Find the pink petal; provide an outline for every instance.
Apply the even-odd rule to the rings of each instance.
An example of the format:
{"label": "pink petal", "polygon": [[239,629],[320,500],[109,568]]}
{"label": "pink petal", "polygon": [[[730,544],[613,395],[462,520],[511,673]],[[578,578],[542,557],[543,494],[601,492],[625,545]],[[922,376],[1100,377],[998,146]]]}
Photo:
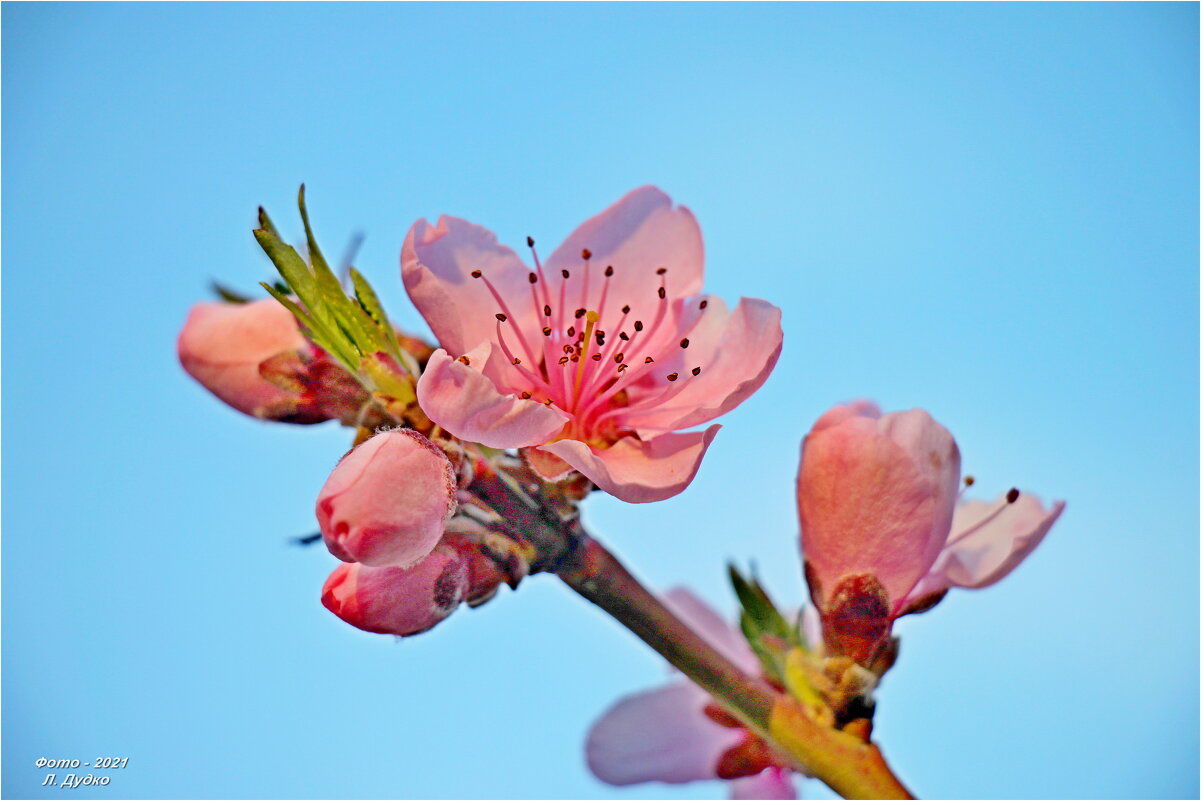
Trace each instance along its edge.
{"label": "pink petal", "polygon": [[762,799],[766,800],[798,798],[790,770],[774,767],[770,767],[755,775],[730,781],[730,799]]}
{"label": "pink petal", "polygon": [[744,735],[741,730],[721,726],[706,716],[703,710],[710,699],[706,693],[690,682],[681,682],[623,698],[605,712],[588,733],[585,748],[588,767],[599,779],[612,785],[625,785],[648,781],[675,783],[716,778],[716,766],[722,754],[742,741]]}
{"label": "pink petal", "polygon": [[1036,548],[1065,508],[1065,502],[1056,501],[1048,511],[1036,495],[1022,491],[1014,503],[1006,503],[1004,495],[992,503],[969,501],[956,507],[950,538],[931,570],[911,596],[915,598],[941,591],[950,587],[981,588],[992,585],[1006,576]]}
{"label": "pink petal", "polygon": [[745,671],[756,675],[761,672],[760,663],[740,630],[724,619],[703,600],[686,587],[674,587],[663,595],[667,606],[691,628],[740,668]]}
{"label": "pink petal", "polygon": [[804,441],[797,489],[804,555],[819,586],[815,600],[821,605],[821,596],[832,591],[842,578],[858,574],[874,575],[884,587],[894,611],[929,568],[948,535],[959,474],[959,452],[950,433],[922,411],[917,410],[880,417],[853,416],[811,432]]}
{"label": "pink petal", "polygon": [[[713,297],[704,311],[701,324],[688,333],[689,345],[687,349],[679,347],[680,336],[671,337],[670,352],[679,362],[664,362],[661,373],[677,369],[685,383],[681,391],[660,405],[640,406],[638,398],[632,394],[628,413],[617,419],[635,428],[644,436],[691,427],[707,422],[735,408],[763,384],[774,367],[782,349],[781,313],[777,307],[763,300],[743,298],[732,314],[727,314],[723,302]],[[700,375],[690,376],[690,370],[701,367]]]}
{"label": "pink petal", "polygon": [[341,559],[376,566],[409,566],[428,555],[441,539],[446,523],[456,506],[456,477],[447,456],[420,434],[408,429],[381,432],[355,448],[338,463],[319,494],[316,509],[319,524],[329,551]]}
{"label": "pink petal", "polygon": [[560,440],[541,447],[560,457],[590,479],[600,488],[622,500],[633,503],[641,503],[662,500],[682,492],[694,478],[706,450],[721,426],[716,424],[703,431],[665,434],[648,441],[626,436],[607,449],[595,451],[587,444],[574,440]]}
{"label": "pink petal", "polygon": [[510,248],[500,245],[492,232],[461,219],[443,215],[433,227],[425,219],[415,222],[405,239],[401,254],[402,276],[409,295],[442,346],[455,354],[465,353],[495,337],[496,313],[503,312],[484,281],[470,276],[473,271],[480,270],[508,303],[514,304],[509,311],[513,324],[525,328],[532,327],[536,312],[529,299],[528,268]]}
{"label": "pink petal", "polygon": [[322,602],[328,609],[347,623],[369,632],[408,636],[426,631],[451,614],[461,602],[468,588],[468,569],[452,549],[441,547],[410,568],[375,567],[354,563],[340,565],[330,576],[323,587]]}
{"label": "pink petal", "polygon": [[[704,252],[700,229],[690,211],[684,207],[673,207],[671,199],[657,188],[646,186],[632,191],[604,211],[581,224],[546,261],[546,270],[552,276],[558,276],[563,268],[571,271],[573,283],[583,278],[584,264],[581,254],[585,248],[591,252],[588,297],[581,305],[596,309],[604,280],[609,282],[608,303],[613,309],[628,303],[632,308],[631,318],[650,320],[658,303],[656,292],[661,280],[656,270],[666,266],[665,283],[670,298],[685,297],[700,292],[703,281]],[[614,269],[613,277],[606,279],[601,278],[604,268],[611,265]]]}
{"label": "pink petal", "polygon": [[293,315],[273,298],[245,304],[221,303],[200,303],[193,307],[179,336],[177,345],[180,362],[188,373],[224,402],[246,414],[256,416],[268,407],[289,402],[293,396],[260,376],[259,364],[278,354],[309,347]]}
{"label": "pink petal", "polygon": [[570,418],[557,409],[532,400],[523,400],[513,395],[502,394],[484,372],[490,357],[491,346],[486,343],[465,355],[469,364],[454,359],[443,349],[437,350],[430,359],[417,385],[417,396],[422,409],[436,423],[456,437],[496,448],[516,448],[542,444],[553,438]]}

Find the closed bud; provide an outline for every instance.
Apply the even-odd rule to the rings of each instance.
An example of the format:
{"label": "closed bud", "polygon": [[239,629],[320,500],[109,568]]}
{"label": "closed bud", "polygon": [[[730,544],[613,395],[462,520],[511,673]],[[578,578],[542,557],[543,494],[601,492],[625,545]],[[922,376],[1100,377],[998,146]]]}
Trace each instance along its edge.
{"label": "closed bud", "polygon": [[450,615],[465,598],[469,581],[469,569],[455,550],[447,547],[438,547],[424,559],[408,568],[371,566],[355,563],[339,565],[325,582],[322,593],[322,604],[345,622],[368,632],[409,636],[427,631]]}
{"label": "closed bud", "polygon": [[410,429],[397,429],[377,434],[348,453],[334,469],[318,496],[316,511],[319,525],[326,544],[332,554],[345,561],[361,562],[366,565],[408,567],[427,556],[441,540],[446,522],[455,509],[456,475],[446,455],[422,435]]}

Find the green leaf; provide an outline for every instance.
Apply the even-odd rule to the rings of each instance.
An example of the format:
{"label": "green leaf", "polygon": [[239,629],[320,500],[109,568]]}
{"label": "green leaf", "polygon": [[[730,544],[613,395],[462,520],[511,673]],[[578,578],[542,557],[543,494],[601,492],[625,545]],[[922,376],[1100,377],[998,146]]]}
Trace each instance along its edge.
{"label": "green leaf", "polygon": [[225,286],[214,279],[210,284],[211,290],[220,298],[226,302],[237,304],[245,304],[250,302],[251,298]]}
{"label": "green leaf", "polygon": [[259,228],[267,231],[282,241],[282,237],[265,211],[264,207],[258,206],[258,218]]}

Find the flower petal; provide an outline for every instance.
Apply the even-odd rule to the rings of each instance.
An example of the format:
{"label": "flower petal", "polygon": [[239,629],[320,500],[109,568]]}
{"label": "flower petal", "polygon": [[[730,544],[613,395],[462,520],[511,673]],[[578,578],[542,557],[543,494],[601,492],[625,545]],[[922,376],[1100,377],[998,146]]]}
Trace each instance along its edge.
{"label": "flower petal", "polygon": [[[669,297],[684,297],[700,292],[703,281],[704,249],[699,227],[690,210],[681,206],[673,207],[671,199],[656,187],[646,186],[630,192],[604,211],[581,224],[547,259],[545,265],[553,280],[564,269],[571,271],[573,283],[582,277],[583,262],[581,254],[585,248],[591,252],[589,285],[586,305],[592,309],[598,304],[604,282],[608,283],[608,302],[616,307],[626,304],[632,306],[631,319],[650,319],[659,301],[656,293],[661,281],[665,281]],[[603,270],[610,265],[614,268],[612,278],[602,279]],[[668,272],[661,279],[656,270],[666,267]]]}
{"label": "flower petal", "polygon": [[741,730],[722,726],[707,717],[703,711],[710,697],[689,680],[622,698],[605,712],[588,733],[585,749],[588,766],[599,779],[612,785],[625,785],[648,781],[675,783],[716,778],[715,768],[722,754],[742,741],[745,735]]}
{"label": "flower petal", "polygon": [[465,355],[469,364],[454,359],[443,349],[437,350],[431,357],[417,385],[417,394],[421,409],[436,423],[456,437],[496,448],[514,448],[543,444],[555,436],[569,418],[559,410],[533,400],[523,400],[511,395],[503,395],[484,373],[491,353],[491,346],[485,343]]}
{"label": "flower petal", "polygon": [[953,586],[976,589],[990,586],[1005,577],[1036,548],[1065,508],[1065,502],[1056,501],[1048,511],[1036,495],[1022,491],[1013,503],[1007,503],[1004,495],[992,503],[970,501],[960,504],[955,511],[951,536],[929,573],[910,596],[914,598],[939,592]]}
{"label": "flower petal", "polygon": [[528,268],[512,249],[499,244],[495,235],[489,230],[461,219],[443,215],[433,227],[424,219],[413,224],[404,241],[401,255],[402,277],[409,295],[442,346],[455,354],[466,353],[495,336],[495,314],[502,311],[484,280],[473,278],[470,273],[479,269],[507,302],[515,304],[510,310],[514,325],[528,327],[536,312],[529,299]]}
{"label": "flower petal", "polygon": [[662,500],[682,492],[694,478],[706,450],[721,426],[716,424],[703,431],[665,434],[648,441],[626,436],[607,449],[596,451],[586,444],[575,440],[564,439],[542,446],[546,450],[562,458],[604,490],[624,501],[638,503]]}
{"label": "flower petal", "polygon": [[724,619],[703,600],[686,587],[675,587],[664,593],[664,600],[667,606],[689,626],[740,668],[749,673],[756,674],[762,670],[760,663],[741,632]]}
{"label": "flower petal", "polygon": [[[707,422],[735,408],[763,384],[776,364],[782,348],[781,309],[763,300],[742,298],[733,313],[727,314],[723,302],[715,298],[710,300],[701,323],[688,334],[689,348],[678,348],[679,336],[670,343],[676,355],[688,357],[680,360],[678,369],[685,382],[684,388],[660,406],[640,407],[637,396],[631,395],[629,412],[619,417],[619,422],[633,427],[644,436],[687,428]],[[701,372],[694,377],[687,374],[693,367],[701,367]]]}
{"label": "flower petal", "polygon": [[770,766],[757,775],[731,780],[730,785],[730,799],[758,799],[769,800],[798,798],[790,770]]}
{"label": "flower petal", "polygon": [[857,416],[878,419],[882,416],[882,411],[877,404],[869,400],[859,399],[833,408],[824,413],[813,425],[812,431],[816,431],[834,426],[846,419]]}

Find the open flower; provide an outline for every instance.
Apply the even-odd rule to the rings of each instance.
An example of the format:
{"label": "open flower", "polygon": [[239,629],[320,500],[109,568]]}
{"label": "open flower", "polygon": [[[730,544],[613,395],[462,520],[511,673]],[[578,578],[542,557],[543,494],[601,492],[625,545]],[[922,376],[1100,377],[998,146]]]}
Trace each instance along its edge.
{"label": "open flower", "polygon": [[[626,785],[650,781],[679,783],[720,778],[730,780],[731,798],[796,798],[790,769],[774,762],[773,753],[758,739],[717,707],[707,693],[688,679],[680,679],[660,688],[628,696],[615,703],[594,724],[588,734],[585,748],[588,767],[599,779],[613,785]],[[674,612],[735,664],[751,674],[762,671],[758,660],[740,633],[691,592],[681,587],[669,591],[664,599]]]}
{"label": "open flower", "polygon": [[817,421],[803,443],[797,483],[797,497],[806,575],[813,600],[821,613],[828,647],[866,664],[886,641],[895,617],[931,607],[951,586],[984,587],[1007,575],[1037,545],[1063,509],[1062,501],[1046,512],[1036,498],[1012,489],[995,504],[959,503],[960,455],[952,435],[921,409],[883,415],[873,403],[861,402],[832,408]]}
{"label": "open flower", "polygon": [[655,501],[677,494],[689,484],[719,426],[681,434],[679,430],[705,423],[737,406],[763,383],[776,362],[782,343],[779,309],[765,301],[745,298],[731,312],[720,299],[702,295],[703,249],[699,228],[690,212],[652,186],[633,191],[605,211],[584,223],[542,264],[533,250],[533,271],[489,231],[461,219],[444,216],[434,226],[421,219],[410,229],[401,252],[405,288],[441,343],[418,384],[418,398],[427,416],[457,437],[497,448],[523,448],[533,468],[552,481],[575,469],[615,496],[631,502]]}

